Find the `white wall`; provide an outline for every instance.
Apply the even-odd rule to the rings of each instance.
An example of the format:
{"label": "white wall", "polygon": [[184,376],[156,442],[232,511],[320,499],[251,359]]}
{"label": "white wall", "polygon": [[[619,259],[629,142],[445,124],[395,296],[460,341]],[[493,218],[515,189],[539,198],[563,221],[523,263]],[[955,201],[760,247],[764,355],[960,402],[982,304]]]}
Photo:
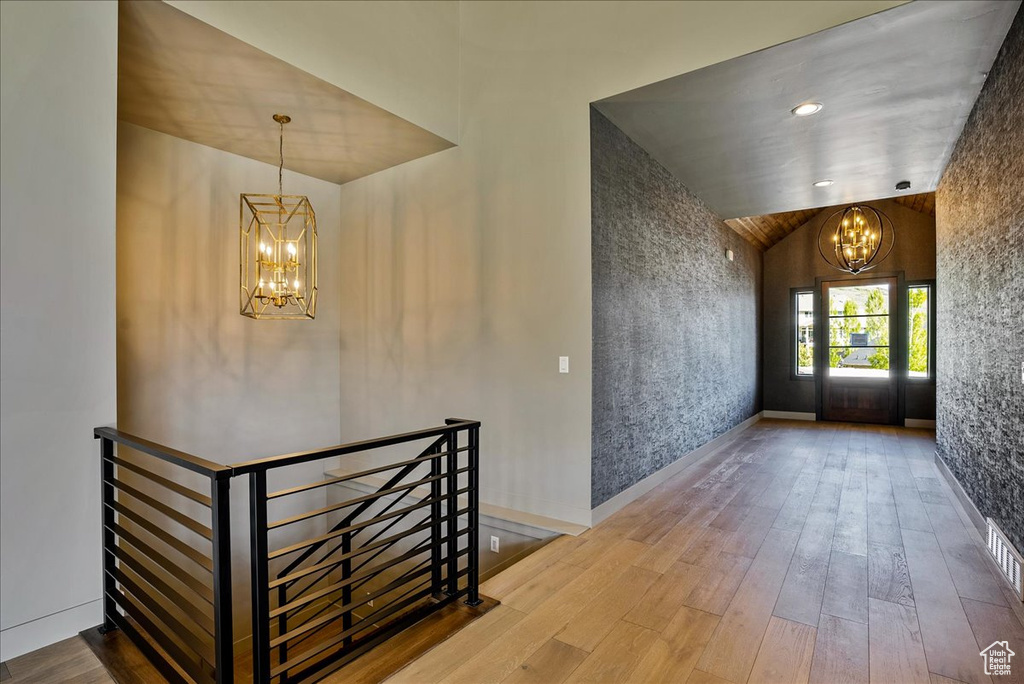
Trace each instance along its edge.
{"label": "white wall", "polygon": [[2,137],[0,141],[0,257],[0,378],[0,661],[71,635],[100,621],[99,451],[90,430],[115,421],[115,176],[117,4],[113,2],[0,2]]}
{"label": "white wall", "polygon": [[452,0],[349,1],[341,2],[308,1],[167,0],[168,3],[215,27],[453,142],[458,142],[459,48],[459,3]]}

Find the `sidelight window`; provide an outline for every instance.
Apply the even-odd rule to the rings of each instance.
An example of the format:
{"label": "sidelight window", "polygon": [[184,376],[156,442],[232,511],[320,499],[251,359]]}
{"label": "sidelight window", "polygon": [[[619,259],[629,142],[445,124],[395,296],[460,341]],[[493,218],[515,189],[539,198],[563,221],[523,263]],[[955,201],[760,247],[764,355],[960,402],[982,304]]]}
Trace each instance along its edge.
{"label": "sidelight window", "polygon": [[814,291],[797,291],[795,295],[794,309],[795,313],[795,332],[794,365],[797,376],[813,376],[814,370]]}
{"label": "sidelight window", "polygon": [[926,379],[931,377],[931,323],[932,289],[930,285],[913,285],[908,288],[908,369],[910,378],[919,379]]}

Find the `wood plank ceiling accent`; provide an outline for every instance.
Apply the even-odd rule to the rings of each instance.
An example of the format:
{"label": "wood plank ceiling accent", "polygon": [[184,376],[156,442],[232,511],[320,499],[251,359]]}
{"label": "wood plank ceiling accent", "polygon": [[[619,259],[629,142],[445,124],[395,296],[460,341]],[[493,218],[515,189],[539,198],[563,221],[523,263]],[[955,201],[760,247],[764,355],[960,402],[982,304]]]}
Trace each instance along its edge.
{"label": "wood plank ceiling accent", "polygon": [[780,241],[819,213],[822,209],[808,209],[758,216],[730,219],[724,221],[728,226],[750,242],[764,251]]}
{"label": "wood plank ceiling accent", "polygon": [[918,212],[930,215],[934,218],[936,216],[935,203],[935,192],[929,192],[912,195],[903,195],[892,198],[894,201],[903,206]]}
{"label": "wood plank ceiling accent", "polygon": [[284,168],[339,184],[452,147],[452,143],[418,126],[217,29],[165,3],[136,0],[119,2],[118,116],[120,120],[276,166],[278,162],[278,125],[272,119],[273,113],[287,113],[293,120],[285,129]]}
{"label": "wood plank ceiling accent", "polygon": [[[795,211],[725,220],[726,225],[764,252],[821,212],[824,208],[816,208]],[[935,192],[910,195],[902,195],[889,199],[905,207],[935,217]]]}

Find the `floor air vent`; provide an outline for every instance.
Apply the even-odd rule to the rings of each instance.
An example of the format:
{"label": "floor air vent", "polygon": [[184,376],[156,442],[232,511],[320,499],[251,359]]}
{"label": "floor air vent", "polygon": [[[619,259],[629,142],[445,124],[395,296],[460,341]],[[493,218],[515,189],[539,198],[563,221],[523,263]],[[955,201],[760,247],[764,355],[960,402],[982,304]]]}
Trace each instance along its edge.
{"label": "floor air vent", "polygon": [[1003,573],[1014,589],[1018,598],[1024,602],[1024,586],[1022,586],[1022,566],[1024,562],[1020,554],[1010,543],[1006,537],[990,517],[987,521],[988,530],[987,539],[988,547]]}

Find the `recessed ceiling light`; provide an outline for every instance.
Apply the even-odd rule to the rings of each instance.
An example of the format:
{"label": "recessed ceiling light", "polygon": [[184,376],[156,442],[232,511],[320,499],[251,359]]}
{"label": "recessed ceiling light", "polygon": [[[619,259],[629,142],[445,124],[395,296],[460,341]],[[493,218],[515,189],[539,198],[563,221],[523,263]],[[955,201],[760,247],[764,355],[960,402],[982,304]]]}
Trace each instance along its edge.
{"label": "recessed ceiling light", "polygon": [[821,111],[823,107],[823,104],[816,102],[805,102],[794,107],[791,111],[792,114],[796,116],[803,117],[813,115]]}
{"label": "recessed ceiling light", "polygon": [[830,179],[824,179],[814,182],[813,185],[815,187],[828,187],[834,184],[834,180]]}

